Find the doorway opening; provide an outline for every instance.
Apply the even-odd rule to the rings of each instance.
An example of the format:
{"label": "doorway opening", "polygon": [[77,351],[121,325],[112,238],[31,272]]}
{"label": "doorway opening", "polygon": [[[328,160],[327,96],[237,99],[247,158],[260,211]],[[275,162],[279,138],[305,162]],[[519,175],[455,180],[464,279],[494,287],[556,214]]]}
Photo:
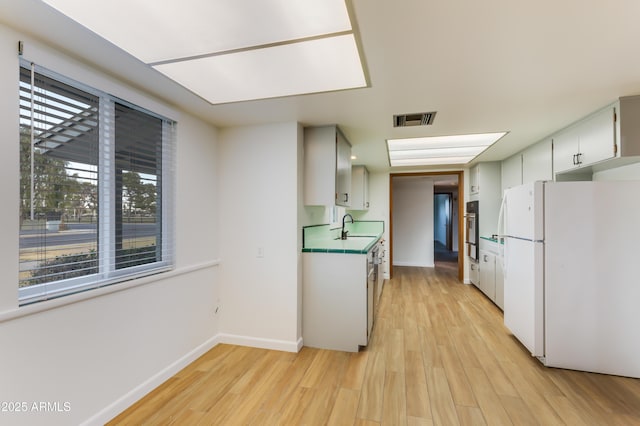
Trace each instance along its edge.
{"label": "doorway opening", "polygon": [[[406,226],[405,209],[403,205],[407,203],[407,185],[403,184],[412,180],[406,178],[428,178],[432,183],[432,205],[433,218],[425,216],[424,220],[428,221],[433,233],[433,241],[428,242],[433,245],[433,267],[448,267],[455,273],[456,268],[459,281],[463,281],[463,256],[459,256],[459,248],[463,246],[463,228],[464,206],[460,200],[464,200],[463,187],[463,171],[441,172],[395,173],[390,174],[389,249],[389,272],[392,277],[394,263],[401,266],[404,264],[403,253],[398,252],[398,257],[394,262],[394,233],[400,232],[396,237],[398,238],[396,250],[403,249],[400,239],[406,231],[402,229]],[[394,179],[396,183],[396,190],[403,189],[397,195],[396,215],[403,216],[395,218],[396,226],[402,226],[396,232],[394,230]],[[441,222],[436,223],[436,217],[438,213],[442,214]],[[438,202],[442,211],[436,212]],[[442,260],[441,255],[447,258]],[[441,225],[441,229],[435,228]]]}
{"label": "doorway opening", "polygon": [[458,225],[458,211],[457,207],[458,199],[458,185],[457,176],[453,175],[445,175],[434,179],[434,263],[436,268],[444,268],[452,270],[457,268],[459,252],[458,238],[460,229]]}

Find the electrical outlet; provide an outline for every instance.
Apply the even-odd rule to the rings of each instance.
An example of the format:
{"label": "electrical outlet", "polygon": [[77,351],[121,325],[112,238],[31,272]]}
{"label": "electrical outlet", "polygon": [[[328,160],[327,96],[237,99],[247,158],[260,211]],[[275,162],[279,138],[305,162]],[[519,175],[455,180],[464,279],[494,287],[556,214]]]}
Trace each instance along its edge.
{"label": "electrical outlet", "polygon": [[260,245],[257,249],[256,256],[259,258],[263,258],[264,256],[264,248],[261,246]]}

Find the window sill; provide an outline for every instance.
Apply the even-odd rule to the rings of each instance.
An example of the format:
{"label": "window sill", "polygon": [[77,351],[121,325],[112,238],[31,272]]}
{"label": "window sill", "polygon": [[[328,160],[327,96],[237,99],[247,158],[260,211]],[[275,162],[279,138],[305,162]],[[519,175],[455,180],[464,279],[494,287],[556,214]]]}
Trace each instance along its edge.
{"label": "window sill", "polygon": [[149,284],[217,266],[221,263],[220,258],[210,261],[195,265],[189,266],[139,278],[90,290],[32,304],[19,307],[18,308],[0,313],[0,323],[26,316],[50,310],[102,296]]}

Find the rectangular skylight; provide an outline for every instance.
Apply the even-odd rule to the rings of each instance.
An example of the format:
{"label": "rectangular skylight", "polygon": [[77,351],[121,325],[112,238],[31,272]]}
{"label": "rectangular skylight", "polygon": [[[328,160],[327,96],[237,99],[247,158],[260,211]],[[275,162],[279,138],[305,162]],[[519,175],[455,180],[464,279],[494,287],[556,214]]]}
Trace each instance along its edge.
{"label": "rectangular skylight", "polygon": [[[272,0],[250,1],[226,0],[187,0],[164,2],[152,2],[148,0],[122,0],[100,1],[72,0],[42,0],[51,6],[130,54],[158,70],[212,103],[230,102],[365,87],[367,83],[348,10],[344,0],[301,1],[297,0]],[[299,75],[310,71],[315,71],[310,75]]]}
{"label": "rectangular skylight", "polygon": [[501,132],[499,133],[491,133],[460,135],[394,139],[387,140],[388,149],[391,166],[443,165],[448,164],[466,164],[507,133]]}
{"label": "rectangular skylight", "polygon": [[366,80],[360,62],[354,36],[350,34],[271,47],[185,61],[156,65],[155,68],[177,82],[214,104],[338,90],[366,86]]}

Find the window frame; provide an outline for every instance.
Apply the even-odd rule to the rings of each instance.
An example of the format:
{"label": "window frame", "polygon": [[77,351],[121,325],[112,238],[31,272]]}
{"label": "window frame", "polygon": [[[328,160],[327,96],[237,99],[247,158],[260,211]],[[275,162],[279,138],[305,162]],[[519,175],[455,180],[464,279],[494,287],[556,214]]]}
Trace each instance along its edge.
{"label": "window frame", "polygon": [[[18,67],[30,69],[36,73],[83,91],[99,98],[98,117],[98,194],[96,237],[98,257],[97,261],[98,267],[97,273],[18,288],[18,304],[22,306],[65,296],[172,270],[175,268],[174,202],[175,154],[177,122],[158,113],[77,81],[21,58]],[[156,218],[160,221],[159,232],[156,236],[160,257],[158,261],[117,269],[115,260],[116,252],[115,242],[116,224],[116,195],[115,186],[116,166],[115,162],[116,134],[115,104],[120,104],[161,120],[162,127],[159,157],[160,165],[160,174],[157,178],[161,183],[157,196],[159,203],[156,212]]]}

